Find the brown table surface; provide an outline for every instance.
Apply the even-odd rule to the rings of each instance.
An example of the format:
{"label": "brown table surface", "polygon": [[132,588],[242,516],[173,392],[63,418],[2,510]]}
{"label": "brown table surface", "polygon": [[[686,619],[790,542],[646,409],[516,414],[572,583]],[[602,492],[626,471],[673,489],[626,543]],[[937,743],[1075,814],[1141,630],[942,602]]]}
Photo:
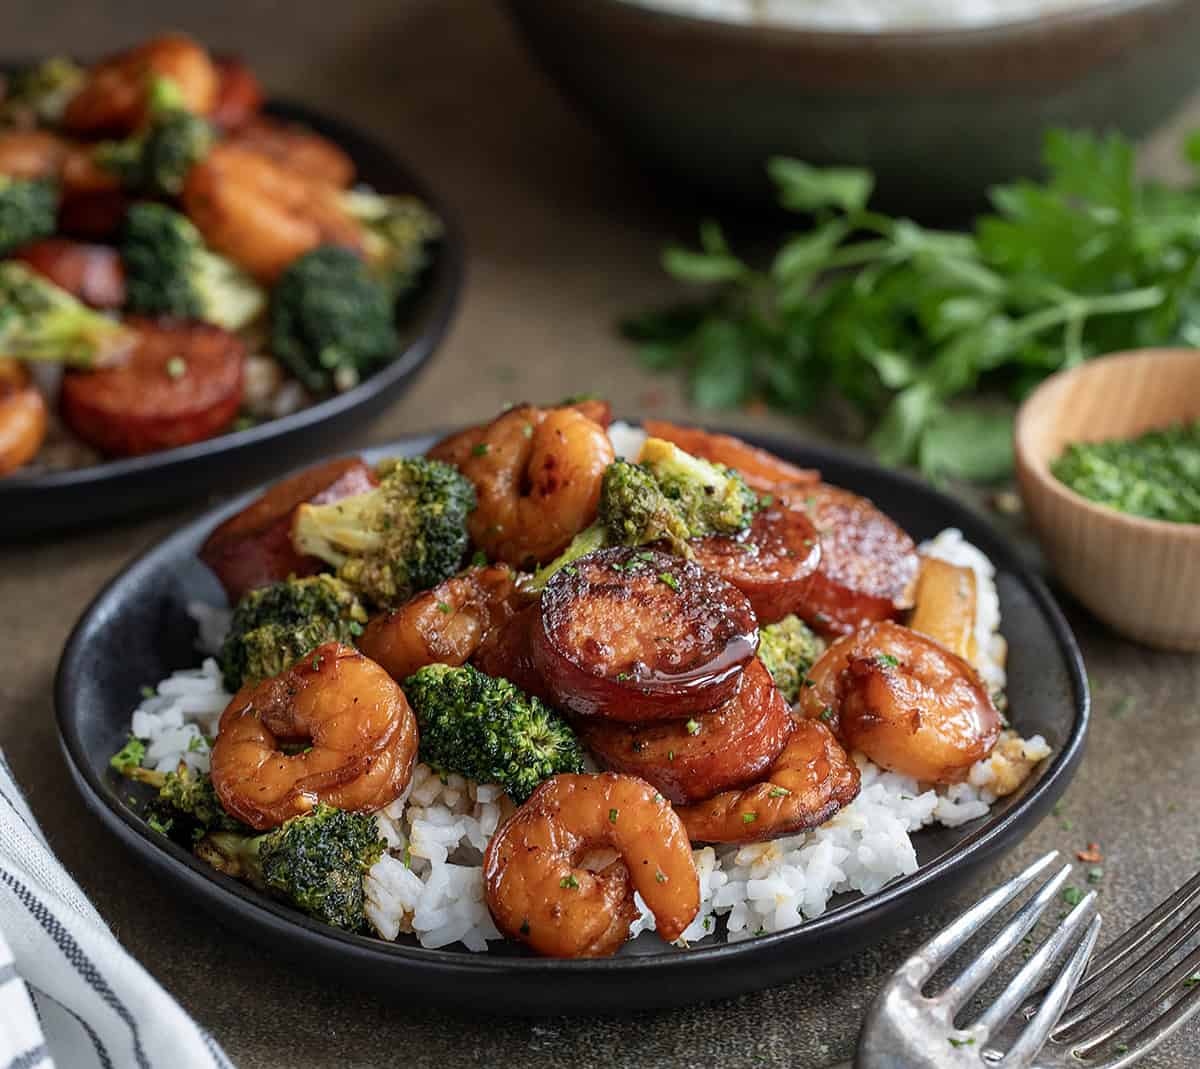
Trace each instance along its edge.
{"label": "brown table surface", "polygon": [[[505,400],[553,398],[585,390],[609,397],[626,414],[690,415],[676,384],[639,371],[611,328],[618,315],[671,292],[656,268],[659,245],[689,225],[620,153],[575,116],[528,59],[494,5],[463,0],[360,0],[341,6],[310,0],[292,3],[90,3],[80,0],[37,5],[6,0],[5,49],[22,56],[56,50],[95,54],[169,25],[190,30],[215,47],[247,54],[269,86],[356,120],[418,164],[458,213],[471,245],[469,279],[460,314],[438,358],[409,394],[346,447],[488,416]],[[971,897],[935,903],[927,919],[835,969],[734,1001],[624,1019],[490,1021],[468,1006],[464,1017],[407,1006],[387,996],[356,995],[270,961],[263,952],[176,903],[169,888],[149,878],[84,809],[67,776],[55,736],[50,685],[60,649],[74,620],[102,583],[134,556],[201,508],[0,551],[0,741],[55,849],[125,944],[217,1038],[241,1067],[529,1065],[819,1066],[850,1053],[864,1010],[888,968]],[[1053,846],[1070,854],[1095,839],[1106,852],[1100,900],[1112,933],[1164,896],[1196,867],[1200,844],[1192,771],[1200,738],[1200,658],[1152,653],[1119,640],[1074,609],[1075,622],[1094,683],[1095,717],[1087,758],[1056,817],[1048,819],[991,876],[1000,877]],[[1195,1064],[1195,1028],[1143,1064],[1162,1068]],[[775,418],[742,415],[743,425],[787,426]]]}

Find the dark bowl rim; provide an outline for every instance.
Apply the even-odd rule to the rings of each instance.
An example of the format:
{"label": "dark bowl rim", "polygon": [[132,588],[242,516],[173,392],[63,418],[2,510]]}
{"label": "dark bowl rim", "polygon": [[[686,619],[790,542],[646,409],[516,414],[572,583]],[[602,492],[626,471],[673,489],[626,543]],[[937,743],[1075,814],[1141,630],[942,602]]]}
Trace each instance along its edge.
{"label": "dark bowl rim", "polygon": [[[84,489],[127,477],[163,471],[227,451],[270,444],[273,440],[337,419],[379,397],[413,374],[433,357],[453,318],[462,295],[465,272],[465,244],[459,224],[443,198],[435,192],[424,176],[376,137],[341,118],[289,97],[271,97],[264,103],[264,111],[280,110],[285,117],[311,123],[340,143],[345,141],[389,162],[389,166],[404,177],[405,189],[397,191],[420,197],[440,219],[443,228],[433,256],[413,297],[419,308],[411,322],[415,333],[404,342],[396,355],[349,390],[321,400],[295,412],[240,430],[230,430],[199,442],[137,456],[107,460],[86,467],[31,474],[16,473],[0,479],[0,510],[7,496],[45,490]],[[0,63],[0,71],[14,64]]]}
{"label": "dark bowl rim", "polygon": [[1094,0],[1085,7],[1054,12],[1046,15],[1030,15],[1006,21],[976,26],[940,27],[919,26],[886,30],[809,28],[797,25],[736,22],[679,11],[648,7],[638,0],[590,0],[613,9],[629,10],[663,26],[686,26],[696,31],[709,30],[729,34],[747,41],[778,39],[782,42],[839,45],[866,42],[900,46],[919,44],[946,45],[1003,42],[1021,38],[1034,29],[1077,30],[1168,4],[1174,0]]}
{"label": "dark bowl rim", "polygon": [[[1070,733],[1038,778],[1002,815],[991,819],[940,856],[874,894],[856,898],[794,928],[740,941],[676,952],[666,951],[598,959],[559,959],[428,949],[345,932],[316,922],[211,869],[175,843],[156,834],[129,808],[114,806],[110,792],[92,772],[77,730],[72,691],[89,628],[107,612],[107,602],[134,573],[155,568],[159,557],[172,558],[176,548],[217,523],[262,491],[261,486],[207,511],[141,553],[105,584],[81,615],[65,644],[54,681],[55,716],[62,751],[86,805],[128,848],[185,881],[198,894],[220,899],[223,891],[236,900],[219,903],[224,907],[252,913],[254,922],[294,936],[298,927],[305,939],[354,959],[380,963],[409,962],[445,973],[496,974],[549,971],[558,976],[593,976],[597,971],[624,973],[663,967],[691,971],[790,941],[836,936],[839,925],[854,926],[872,912],[884,912],[939,880],[965,874],[974,862],[1002,849],[1025,821],[1035,816],[1045,796],[1060,793],[1082,757],[1092,707],[1083,657],[1068,622],[1046,586],[983,514],[903,470],[884,468],[842,449],[796,443],[781,435],[713,427],[793,457],[802,452],[806,464],[836,463],[857,475],[885,472],[905,489],[938,497],[955,523],[984,528],[992,538],[988,553],[998,571],[1007,571],[1027,590],[1052,631],[1071,683],[1074,715]],[[367,457],[407,447],[425,448],[445,432],[430,431],[339,455]]]}

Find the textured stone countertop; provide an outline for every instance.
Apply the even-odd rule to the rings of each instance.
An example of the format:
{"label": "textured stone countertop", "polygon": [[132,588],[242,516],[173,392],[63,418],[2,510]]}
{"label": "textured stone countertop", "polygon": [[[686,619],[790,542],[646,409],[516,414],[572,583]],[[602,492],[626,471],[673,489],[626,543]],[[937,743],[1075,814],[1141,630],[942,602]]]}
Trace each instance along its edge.
{"label": "textured stone countertop", "polygon": [[[660,243],[691,224],[612,146],[577,119],[528,60],[498,9],[477,0],[355,0],[351,3],[159,3],[3,0],[5,48],[17,54],[103,51],[168,25],[188,29],[216,47],[246,54],[269,86],[356,121],[408,156],[445,195],[469,236],[470,272],[460,314],[436,361],[408,395],[345,445],[353,446],[489,415],[505,400],[553,398],[586,389],[609,397],[626,414],[689,415],[675,384],[637,370],[611,328],[617,315],[670,292],[655,266]],[[0,742],[54,847],[126,945],[217,1038],[242,1069],[305,1069],[405,1065],[415,1069],[466,1065],[816,1067],[849,1054],[865,1008],[887,970],[970,897],[934,903],[926,920],[834,969],[734,1001],[623,1019],[489,1021],[470,1006],[457,1016],[347,991],[271,961],[262,951],[175,903],[169,889],[142,872],[85,810],[69,780],[56,741],[50,686],[60,649],[75,618],[106,579],[201,506],[196,509],[20,547],[0,547]],[[1097,839],[1106,853],[1101,895],[1109,932],[1117,931],[1194,871],[1200,852],[1194,773],[1200,739],[1200,658],[1152,653],[1119,640],[1068,605],[1094,681],[1095,717],[1087,757],[1057,816],[1046,819],[990,877],[1000,877],[1053,846],[1070,853]],[[1157,1069],[1195,1065],[1197,1028],[1144,1063]],[[743,423],[783,427],[777,419],[742,416]]]}

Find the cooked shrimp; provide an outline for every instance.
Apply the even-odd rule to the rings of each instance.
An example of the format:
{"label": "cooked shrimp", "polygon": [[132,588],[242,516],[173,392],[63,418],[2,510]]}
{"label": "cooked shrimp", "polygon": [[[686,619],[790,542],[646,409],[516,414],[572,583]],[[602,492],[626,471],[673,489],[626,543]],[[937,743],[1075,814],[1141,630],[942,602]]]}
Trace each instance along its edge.
{"label": "cooked shrimp", "polygon": [[396,609],[373,617],[357,643],[361,651],[380,665],[397,681],[402,681],[423,666],[436,663],[460,666],[476,652],[488,631],[507,620],[515,611],[517,599],[515,575],[506,564],[471,568],[416,596]]}
{"label": "cooked shrimp", "polygon": [[429,456],[456,464],[475,487],[479,504],[467,519],[472,542],[492,559],[504,561],[518,568],[548,562],[564,550],[573,537],[595,519],[604,469],[614,460],[613,448],[603,427],[572,407],[545,409],[523,404],[506,412],[484,428],[456,435],[430,450]]}
{"label": "cooked shrimp", "polygon": [[677,809],[692,842],[750,843],[790,835],[819,826],[856,798],[861,783],[858,769],[823,722],[799,720],[765,780],[743,790],[724,792],[704,802]]}
{"label": "cooked shrimp", "polygon": [[287,123],[259,115],[247,121],[229,138],[231,143],[263,155],[288,170],[309,179],[338,187],[350,186],[355,176],[355,165],[345,151],[327,138],[300,124]]}
{"label": "cooked shrimp", "polygon": [[0,174],[16,179],[32,179],[58,177],[61,173],[71,150],[67,142],[46,130],[14,130],[0,133]]}
{"label": "cooked shrimp", "polygon": [[835,642],[807,673],[811,686],[801,691],[801,711],[830,722],[847,746],[860,750],[878,765],[928,783],[954,783],[965,779],[972,765],[989,754],[1001,733],[1001,719],[976,671],[968,662],[925,636],[903,626],[885,620]]}
{"label": "cooked shrimp", "polygon": [[[671,805],[648,784],[634,777],[607,773],[592,775],[559,775],[543,783],[494,835],[484,857],[485,898],[493,917],[503,934],[528,944],[541,955],[566,958],[611,956],[626,941],[632,920],[639,914],[632,895],[636,889],[655,918],[658,933],[669,942],[678,938],[699,910],[699,881],[686,833]],[[586,854],[605,847],[617,851],[619,859],[598,873],[580,866]]]}
{"label": "cooked shrimp", "polygon": [[819,475],[815,470],[800,468],[765,450],[732,436],[679,425],[664,420],[643,420],[643,427],[650,436],[670,441],[688,453],[739,471],[750,486],[758,490],[776,490],[781,488],[810,485],[818,481]]}
{"label": "cooked shrimp", "polygon": [[207,244],[265,282],[272,282],[294,260],[322,244],[337,244],[361,251],[364,233],[360,225],[345,213],[338,201],[338,191],[324,183],[313,182],[290,171],[254,150],[225,142],[216,146],[206,158],[190,169],[181,195],[185,212],[203,235]]}
{"label": "cooked shrimp", "polygon": [[[416,721],[402,691],[380,667],[353,649],[329,642],[276,677],[242,688],[223,713],[211,758],[211,781],[226,810],[258,830],[270,829],[322,802],[341,809],[372,813],[399,797],[411,778],[418,740]],[[299,753],[286,754],[280,743],[311,740],[311,747]]]}
{"label": "cooked shrimp", "polygon": [[65,129],[82,134],[127,134],[138,128],[144,120],[152,79],[158,77],[169,79],[179,88],[184,108],[197,114],[208,114],[216,103],[219,74],[205,49],[187,37],[177,34],[165,34],[96,64],[90,69],[83,85],[67,104],[63,119]]}
{"label": "cooked shrimp", "polygon": [[47,406],[40,392],[32,385],[29,374],[23,364],[11,358],[0,357],[0,477],[7,475],[21,467],[36,455],[45,437],[47,428]]}

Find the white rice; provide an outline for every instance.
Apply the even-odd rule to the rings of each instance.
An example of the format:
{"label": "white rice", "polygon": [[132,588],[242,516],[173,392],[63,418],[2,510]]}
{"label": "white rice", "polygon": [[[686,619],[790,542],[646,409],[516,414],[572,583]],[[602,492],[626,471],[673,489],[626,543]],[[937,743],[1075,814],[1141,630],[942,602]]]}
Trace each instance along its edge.
{"label": "white rice", "polygon": [[613,421],[608,428],[608,434],[617,458],[632,461],[636,461],[648,436],[646,431],[639,427],[632,426],[624,421]]}

